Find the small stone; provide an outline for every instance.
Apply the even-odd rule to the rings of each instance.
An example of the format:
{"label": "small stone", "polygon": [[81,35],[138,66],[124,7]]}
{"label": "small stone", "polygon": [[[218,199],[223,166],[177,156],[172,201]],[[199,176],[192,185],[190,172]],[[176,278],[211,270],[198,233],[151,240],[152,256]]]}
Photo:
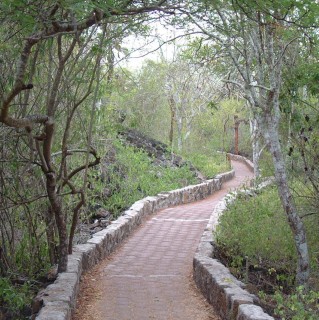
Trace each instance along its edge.
{"label": "small stone", "polygon": [[52,281],[56,279],[58,274],[58,265],[53,265],[55,266],[52,266],[49,270],[47,274],[47,279],[50,281]]}
{"label": "small stone", "polygon": [[92,224],[90,225],[89,229],[91,229],[91,230],[99,226],[99,221],[97,220]]}
{"label": "small stone", "polygon": [[110,223],[110,220],[106,219],[101,219],[99,222],[99,226],[103,228],[107,227]]}
{"label": "small stone", "polygon": [[97,227],[95,228],[94,228],[92,233],[95,233],[100,231],[104,229],[101,227]]}
{"label": "small stone", "polygon": [[111,190],[108,188],[104,188],[102,192],[102,194],[104,198],[108,198],[111,194]]}
{"label": "small stone", "polygon": [[32,314],[37,314],[39,312],[43,305],[43,298],[46,294],[47,295],[44,290],[41,290],[33,300],[31,306],[32,304]]}
{"label": "small stone", "polygon": [[110,216],[110,212],[103,208],[99,208],[94,215],[94,217],[98,219],[103,218],[105,218]]}

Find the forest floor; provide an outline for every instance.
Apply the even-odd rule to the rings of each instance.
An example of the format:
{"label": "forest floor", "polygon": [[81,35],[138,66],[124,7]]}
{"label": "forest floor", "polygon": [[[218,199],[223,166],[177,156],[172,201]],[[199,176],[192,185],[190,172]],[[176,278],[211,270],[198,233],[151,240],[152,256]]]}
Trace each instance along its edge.
{"label": "forest floor", "polygon": [[103,261],[84,276],[81,282],[81,287],[76,310],[72,320],[115,320],[172,319],[216,320],[220,318],[197,289],[193,282],[192,275],[192,260],[200,238],[217,203],[228,193],[252,178],[252,174],[244,164],[232,162],[236,175],[231,181],[223,184],[222,189],[204,200],[189,204],[174,207],[162,210],[143,223],[120,247],[114,254]]}

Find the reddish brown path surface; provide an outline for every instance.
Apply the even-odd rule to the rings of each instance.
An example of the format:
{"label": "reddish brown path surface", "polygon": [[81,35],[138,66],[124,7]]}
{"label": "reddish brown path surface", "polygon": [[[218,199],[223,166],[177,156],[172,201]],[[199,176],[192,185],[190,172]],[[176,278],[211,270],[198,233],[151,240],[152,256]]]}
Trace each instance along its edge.
{"label": "reddish brown path surface", "polygon": [[236,172],[235,178],[224,184],[221,190],[204,200],[189,204],[170,208],[161,211],[142,224],[111,257],[107,258],[89,273],[85,275],[81,285],[78,307],[73,320],[148,320],[152,319],[163,320],[198,320],[219,319],[212,308],[204,299],[193,283],[192,278],[192,260],[202,234],[215,206],[229,191],[235,189],[253,176],[245,165],[238,162],[232,162]]}

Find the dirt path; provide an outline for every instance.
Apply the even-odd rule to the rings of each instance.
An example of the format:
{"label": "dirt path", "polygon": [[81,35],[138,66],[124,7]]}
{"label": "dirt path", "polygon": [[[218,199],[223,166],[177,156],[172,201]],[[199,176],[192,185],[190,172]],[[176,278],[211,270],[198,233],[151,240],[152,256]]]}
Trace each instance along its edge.
{"label": "dirt path", "polygon": [[233,166],[236,172],[235,178],[223,185],[222,189],[204,200],[189,204],[166,209],[159,212],[141,225],[123,244],[112,256],[106,259],[83,277],[76,311],[72,320],[183,320],[215,320],[220,319],[195,286],[192,279],[192,260],[199,241],[214,207],[225,194],[242,184],[252,177],[252,174],[245,165],[238,162],[232,162]]}

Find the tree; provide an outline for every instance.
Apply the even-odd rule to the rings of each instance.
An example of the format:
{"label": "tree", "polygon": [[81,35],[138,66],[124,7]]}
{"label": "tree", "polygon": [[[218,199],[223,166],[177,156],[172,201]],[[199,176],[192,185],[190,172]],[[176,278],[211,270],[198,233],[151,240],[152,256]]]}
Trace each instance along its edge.
{"label": "tree", "polygon": [[306,285],[309,278],[309,257],[305,232],[303,224],[297,212],[289,186],[285,163],[280,140],[279,128],[281,116],[280,111],[280,96],[282,84],[282,71],[285,64],[285,58],[288,47],[302,35],[296,26],[302,21],[307,23],[314,18],[309,11],[310,6],[316,12],[319,6],[304,0],[302,4],[296,1],[277,2],[269,1],[262,2],[256,1],[235,2],[231,3],[221,1],[210,5],[203,1],[202,11],[188,15],[195,24],[211,41],[216,42],[223,46],[225,52],[236,68],[241,77],[240,83],[234,81],[242,90],[251,107],[255,120],[272,156],[279,195],[293,234],[298,255],[298,261],[296,273],[296,283]]}
{"label": "tree", "polygon": [[[83,149],[70,150],[68,146],[75,115],[78,109],[91,95],[98,84],[95,80],[100,66],[103,39],[95,44],[93,42],[99,39],[99,29],[105,23],[125,22],[123,18],[154,11],[173,12],[174,7],[167,5],[163,6],[166,1],[121,1],[116,3],[98,4],[94,1],[77,2],[69,1],[50,3],[45,2],[41,3],[25,1],[14,2],[7,0],[1,2],[0,7],[2,25],[8,26],[1,32],[3,41],[2,49],[8,46],[13,53],[8,62],[1,61],[6,72],[1,82],[0,111],[0,121],[3,125],[2,129],[14,128],[26,143],[24,150],[29,156],[23,155],[31,168],[34,164],[42,169],[42,177],[34,180],[44,182],[49,205],[47,222],[49,229],[55,224],[59,234],[58,257],[58,271],[65,271],[67,265],[68,245],[67,214],[63,204],[63,195],[74,194],[78,196],[78,201],[73,210],[74,226],[80,208],[84,203],[85,186],[79,188],[71,181],[77,174],[98,163],[99,159],[95,151],[90,145]],[[68,158],[70,154],[81,152],[93,155],[95,159],[70,169]],[[58,133],[62,135],[62,142],[54,141]],[[10,130],[8,137],[15,139],[14,130]],[[76,76],[79,64],[84,72]],[[47,77],[46,81],[42,78],[35,84],[38,75]],[[64,126],[60,124],[61,119],[66,120]],[[1,209],[5,211],[10,209],[10,205]],[[22,110],[16,110],[14,106],[20,106]],[[55,161],[61,155],[59,165]],[[52,232],[48,232],[48,238],[52,238]],[[20,42],[23,46],[16,46]],[[28,174],[35,174],[31,170]],[[15,143],[20,144],[21,139]],[[131,19],[127,19],[129,25]],[[93,104],[97,99],[93,98]],[[64,119],[59,117],[65,115]]]}
{"label": "tree", "polygon": [[[167,74],[166,89],[172,116],[176,124],[177,130],[177,148],[180,153],[183,149],[183,145],[187,140],[192,132],[194,119],[208,108],[211,103],[215,103],[219,98],[221,89],[221,81],[212,71],[207,68],[201,68],[196,65],[192,64],[185,60],[179,59],[169,64]],[[173,142],[173,136],[171,138]]]}

